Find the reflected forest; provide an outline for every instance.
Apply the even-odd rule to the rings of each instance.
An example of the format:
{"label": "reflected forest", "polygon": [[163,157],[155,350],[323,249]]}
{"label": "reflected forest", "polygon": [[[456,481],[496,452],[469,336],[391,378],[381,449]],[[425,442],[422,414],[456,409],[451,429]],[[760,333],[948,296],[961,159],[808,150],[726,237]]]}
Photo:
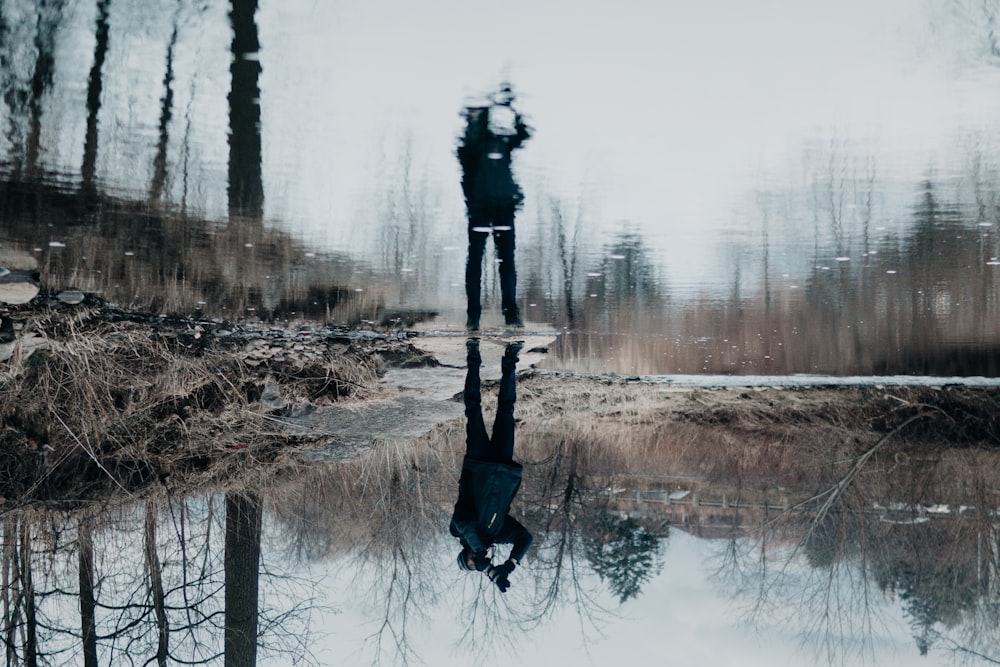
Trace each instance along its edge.
{"label": "reflected forest", "polygon": [[[1000,664],[1000,235],[1000,134],[962,128],[949,166],[897,170],[874,141],[834,130],[795,144],[793,178],[762,177],[737,199],[723,232],[705,234],[713,280],[681,281],[653,221],[605,217],[598,185],[568,192],[526,159],[545,150],[544,97],[504,69],[482,103],[455,98],[443,169],[423,155],[420,131],[383,128],[370,165],[351,165],[367,179],[350,215],[325,210],[320,223],[343,242],[322,244],[281,206],[312,166],[280,164],[276,129],[307,122],[268,115],[273,90],[303,106],[321,104],[302,82],[267,79],[281,54],[267,44],[303,27],[259,0],[219,3],[161,0],[140,8],[110,0],[3,0],[0,9],[0,631],[6,665],[464,664],[493,658],[545,665],[560,641],[574,661],[602,662],[604,643],[670,624],[714,634],[731,625],[764,645],[793,636],[797,660],[828,665],[879,664],[888,645],[914,664]],[[996,68],[996,4],[952,0],[939,25],[978,39],[984,67]],[[669,654],[676,634],[644,637],[652,653],[618,653],[640,663]],[[476,178],[502,161],[503,197],[477,192]],[[336,106],[330,124],[353,117]],[[686,577],[696,584],[673,600]],[[510,112],[509,128],[490,117]]]}
{"label": "reflected forest", "polygon": [[[519,299],[526,316],[568,333],[560,339],[559,358],[570,369],[624,373],[783,373],[980,375],[995,373],[998,243],[995,227],[1000,174],[984,140],[970,141],[964,169],[910,181],[880,171],[877,154],[847,138],[802,147],[802,184],[792,188],[761,187],[740,209],[740,234],[720,243],[720,288],[670,290],[656,252],[637,230],[595,219],[585,198],[575,201],[539,187],[521,216],[530,219],[519,245]],[[348,326],[408,324],[456,303],[456,290],[444,279],[461,275],[463,261],[436,251],[454,235],[432,223],[442,198],[458,195],[457,183],[437,183],[420,176],[405,146],[398,165],[384,165],[385,177],[375,192],[376,250],[318,253],[279,226],[264,223],[259,42],[254,3],[234,2],[228,16],[232,33],[228,94],[226,205],[221,219],[202,215],[207,165],[192,164],[200,130],[178,101],[178,92],[194,84],[177,78],[175,49],[183,31],[198,31],[197,8],[180,2],[142,21],[154,23],[163,35],[157,88],[147,81],[145,95],[159,104],[142,112],[157,128],[134,137],[119,137],[120,111],[101,106],[105,80],[135,75],[106,60],[113,38],[109,2],[96,3],[92,53],[73,54],[92,63],[75,109],[54,106],[56,55],[80,47],[81,3],[10,2],[0,29],[4,33],[2,175],[5,247],[33,254],[49,290],[75,289],[145,313],[259,318],[270,323],[317,317]],[[69,146],[59,124],[85,124],[80,146]],[[108,155],[99,171],[102,128],[110,151],[124,151],[129,157]],[[498,299],[500,284],[487,283],[485,299]],[[78,168],[66,161],[83,150]]]}

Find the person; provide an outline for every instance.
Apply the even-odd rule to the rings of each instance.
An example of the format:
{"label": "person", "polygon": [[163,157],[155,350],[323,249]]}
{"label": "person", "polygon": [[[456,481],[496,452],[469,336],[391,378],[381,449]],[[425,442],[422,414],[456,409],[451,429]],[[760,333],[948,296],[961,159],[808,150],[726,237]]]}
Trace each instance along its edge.
{"label": "person", "polygon": [[514,226],[515,213],[523,201],[523,192],[512,175],[510,154],[532,135],[519,113],[513,109],[514,96],[510,85],[504,83],[493,97],[491,106],[467,106],[464,111],[466,126],[457,151],[462,171],[462,185],[468,216],[468,254],[466,270],[467,314],[466,328],[472,332],[480,329],[482,261],[488,236],[492,234],[498,259],[501,291],[501,304],[506,326],[523,326],[516,299],[515,239]]}
{"label": "person", "polygon": [[[461,571],[481,571],[504,593],[510,586],[509,576],[521,562],[533,541],[531,533],[509,513],[511,503],[518,492],[522,478],[522,466],[513,460],[514,448],[514,408],[516,400],[516,366],[523,343],[511,343],[506,346],[501,362],[501,377],[496,415],[491,436],[487,434],[481,407],[481,389],[479,368],[482,362],[477,338],[467,340],[467,373],[463,392],[466,418],[466,449],[459,481],[459,490],[449,528],[450,532],[462,544],[456,560]],[[487,549],[496,544],[512,544],[508,558],[500,565],[493,565]]]}

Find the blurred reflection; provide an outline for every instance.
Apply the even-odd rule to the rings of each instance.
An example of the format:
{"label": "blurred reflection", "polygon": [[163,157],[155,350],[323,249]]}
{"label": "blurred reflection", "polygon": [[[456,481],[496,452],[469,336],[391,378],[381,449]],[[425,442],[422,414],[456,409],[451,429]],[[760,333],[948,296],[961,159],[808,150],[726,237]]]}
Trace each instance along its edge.
{"label": "blurred reflection", "polygon": [[[568,252],[559,263],[567,277],[545,271],[543,266],[528,266],[527,298],[547,304],[551,317],[571,330],[560,341],[557,357],[565,369],[630,374],[763,374],[820,373],[838,375],[904,374],[997,376],[1000,345],[992,321],[1000,303],[1000,240],[990,208],[1000,188],[996,179],[981,168],[967,175],[902,184],[877,180],[874,166],[842,182],[836,174],[858,171],[856,156],[818,150],[807,155],[812,191],[790,188],[761,193],[744,229],[727,241],[727,263],[718,270],[730,288],[690,295],[668,290],[662,275],[668,267],[654,259],[642,236],[627,233],[599,249],[596,257],[579,267],[579,258]],[[535,262],[552,264],[555,257],[531,256]],[[581,295],[572,300],[554,298],[572,292]],[[553,223],[565,222],[564,216],[552,214]],[[972,196],[961,184],[972,181]]]}
{"label": "blurred reflection", "polygon": [[[301,657],[305,652],[296,636],[303,632],[313,602],[307,589],[297,588],[282,564],[269,561],[266,573],[256,566],[260,548],[260,511],[252,511],[253,502],[231,498],[159,499],[124,508],[68,512],[21,510],[6,515],[2,527],[3,616],[2,629],[9,664],[167,664],[186,662],[253,665],[260,645],[266,648],[266,656]],[[277,609],[258,608],[258,586],[276,599],[289,600],[292,590],[298,599]]]}
{"label": "blurred reflection", "polygon": [[258,626],[258,584],[260,576],[260,564],[262,513],[262,502],[259,496],[253,493],[234,492],[226,495],[225,566],[225,633],[224,640],[226,665],[236,667],[252,667],[257,661]]}
{"label": "blurred reflection", "polygon": [[468,255],[466,269],[467,319],[466,328],[472,331],[480,329],[482,264],[488,234],[492,234],[499,265],[502,310],[507,326],[523,325],[517,304],[516,285],[514,217],[523,200],[523,192],[514,179],[511,166],[512,152],[532,135],[521,115],[512,108],[514,97],[510,84],[504,83],[494,96],[493,103],[488,106],[469,106],[465,110],[466,127],[457,151],[462,171],[462,186],[467,208],[468,224]]}
{"label": "blurred reflection", "polygon": [[[121,309],[145,313],[271,321],[351,324],[384,318],[381,283],[369,270],[345,256],[318,254],[289,234],[254,223],[247,216],[225,225],[167,210],[156,210],[99,193],[100,206],[84,224],[78,214],[85,203],[79,193],[15,182],[0,182],[0,206],[5,214],[0,239],[0,265],[12,272],[0,277],[0,301],[21,304],[42,292],[43,299],[71,289],[110,303]],[[47,224],[37,224],[40,216]]]}
{"label": "blurred reflection", "polygon": [[[343,464],[279,467],[259,498],[237,488],[221,496],[149,499],[116,507],[24,508],[5,513],[2,529],[3,630],[13,656],[83,663],[88,656],[149,660],[215,660],[225,654],[289,663],[324,645],[332,662],[415,662],[426,648],[421,628],[445,627],[448,633],[434,639],[473,659],[518,649],[517,636],[541,636],[569,611],[584,643],[601,641],[602,631],[635,622],[633,602],[640,597],[647,614],[672,604],[672,590],[649,585],[660,578],[668,552],[668,530],[688,532],[708,555],[717,590],[695,589],[745,616],[765,644],[775,631],[800,637],[823,664],[856,664],[857,655],[874,651],[886,627],[902,612],[917,651],[995,661],[999,574],[995,481],[999,464],[995,449],[928,446],[947,419],[909,401],[886,419],[883,435],[868,443],[845,441],[840,430],[816,426],[778,443],[765,432],[746,431],[738,443],[708,423],[675,419],[667,430],[645,420],[639,406],[629,428],[611,411],[524,421],[518,445],[526,480],[514,503],[518,518],[534,528],[535,542],[506,594],[486,578],[455,571],[451,538],[441,530],[454,511],[456,472],[466,457],[465,429],[453,423],[408,446],[387,444]],[[317,600],[364,614],[331,644],[306,630],[331,614]],[[556,405],[587,399],[580,387],[549,387]],[[606,391],[588,398],[616,406]],[[723,419],[722,409],[707,412],[708,418]],[[954,430],[951,441],[973,433]]]}
{"label": "blurred reflection", "polygon": [[229,96],[229,162],[228,197],[230,219],[237,220],[244,216],[251,221],[260,222],[263,216],[264,196],[261,149],[261,119],[259,78],[261,70],[259,55],[260,46],[255,15],[257,8],[257,0],[232,0],[230,16],[233,32],[231,49],[232,57],[230,66],[231,84]]}
{"label": "blurred reflection", "polygon": [[[568,329],[551,361],[588,372],[774,374],[778,373],[996,375],[1000,370],[996,318],[1000,305],[1000,239],[996,231],[1000,184],[992,160],[996,133],[991,126],[946,113],[931,123],[949,136],[947,155],[918,150],[896,154],[871,127],[818,125],[788,141],[788,154],[747,181],[724,182],[709,163],[700,186],[726,207],[711,214],[675,208],[672,196],[653,209],[607,206],[621,195],[613,160],[632,162],[642,147],[625,140],[594,146],[593,162],[609,158],[612,172],[566,186],[559,177],[578,167],[541,160],[523,175],[511,169],[511,154],[531,136],[508,87],[464,110],[458,153],[470,233],[467,257],[453,243],[455,216],[464,213],[453,189],[453,157],[424,147],[425,138],[441,147],[435,124],[330,92],[316,97],[283,67],[309,77],[317,64],[307,48],[274,60],[274,78],[262,78],[270,54],[259,38],[264,27],[305,45],[316,41],[311,10],[259,16],[255,0],[199,6],[175,2],[139,6],[99,0],[6,1],[0,28],[0,126],[0,245],[35,255],[43,289],[94,292],[124,308],[230,317],[306,318],[347,323],[397,321],[465,308],[472,325],[495,291],[512,324],[529,308],[532,319]],[[295,235],[320,228],[342,253],[320,263]],[[978,7],[962,21],[976,36],[951,45],[981,43],[995,13]],[[480,269],[489,233],[500,253],[499,283]],[[573,99],[542,91],[537,108],[572,108]],[[605,120],[618,128],[636,119],[624,106]],[[367,130],[351,122],[350,109],[373,111]],[[326,168],[359,176],[350,182],[323,179]],[[515,276],[513,218],[516,212],[521,240]],[[267,136],[276,149],[270,161],[261,159]],[[325,143],[353,132],[351,147]],[[519,208],[523,189],[531,194],[531,207]],[[934,18],[954,27],[957,14]],[[457,289],[468,269],[466,298]],[[375,165],[356,161],[356,155],[374,156]],[[263,229],[263,219],[290,232]]]}
{"label": "blurred reflection", "polygon": [[[460,541],[462,548],[456,559],[461,570],[484,572],[503,594],[511,585],[509,577],[523,559],[533,540],[532,535],[508,512],[522,482],[522,466],[513,460],[515,444],[516,365],[522,343],[511,343],[506,346],[501,363],[502,374],[492,435],[487,433],[481,407],[481,385],[479,369],[482,363],[478,339],[469,339],[467,343],[467,372],[463,394],[466,420],[466,448],[459,480],[459,493],[449,527],[450,533]],[[508,558],[498,565],[493,564],[486,550],[497,544],[512,544]]]}
{"label": "blurred reflection", "polygon": [[96,21],[94,54],[89,75],[86,102],[87,114],[86,129],[81,170],[81,193],[88,204],[96,195],[97,159],[99,146],[98,135],[104,71],[104,65],[109,47],[110,35],[110,0],[98,0]]}

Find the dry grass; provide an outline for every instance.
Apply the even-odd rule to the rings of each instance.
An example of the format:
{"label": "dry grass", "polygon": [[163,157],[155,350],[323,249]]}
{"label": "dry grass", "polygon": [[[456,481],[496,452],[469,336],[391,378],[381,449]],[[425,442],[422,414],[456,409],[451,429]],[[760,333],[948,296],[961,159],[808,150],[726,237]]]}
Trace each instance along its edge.
{"label": "dry grass", "polygon": [[[638,383],[602,382],[578,378],[526,377],[519,383],[517,456],[530,468],[545,469],[560,452],[572,452],[578,470],[594,484],[617,480],[630,488],[669,487],[672,479],[701,480],[725,491],[759,494],[778,487],[797,494],[810,494],[840,478],[847,464],[888,433],[893,434],[890,442],[874,456],[869,466],[882,472],[901,461],[942,462],[963,457],[942,457],[941,452],[963,446],[992,461],[997,458],[997,390],[954,387],[935,388],[849,388],[751,391],[743,390],[676,390]],[[462,433],[453,433],[452,449],[461,448]],[[492,410],[488,391],[484,391],[484,410]]]}
{"label": "dry grass", "polygon": [[[374,350],[346,339],[308,341],[264,338],[224,343],[208,334],[199,339],[160,327],[125,323],[111,324],[85,310],[72,315],[35,318],[30,328],[49,339],[47,350],[6,363],[0,382],[6,400],[0,406],[0,490],[9,505],[42,501],[135,495],[159,486],[183,487],[270,483],[279,469],[303,473],[291,452],[307,438],[290,436],[259,402],[266,382],[277,383],[287,404],[379,398]],[[669,488],[680,478],[747,495],[779,488],[806,496],[838,479],[852,460],[885,434],[910,421],[869,463],[872,470],[887,470],[900,461],[940,459],[942,465],[962,466],[941,455],[943,443],[965,447],[993,460],[998,441],[998,390],[958,388],[856,388],[781,390],[684,390],[642,383],[527,374],[519,379],[517,458],[527,466],[525,489],[541,488],[539,499],[556,488],[558,475],[572,474],[588,487]],[[447,507],[465,446],[462,420],[440,426],[432,435],[415,443],[387,445],[340,467],[343,477],[330,492],[333,496],[360,498],[359,513],[388,494],[394,498],[415,497],[417,509]],[[486,382],[483,406],[489,420],[496,398]]]}
{"label": "dry grass", "polygon": [[374,363],[342,345],[319,341],[277,354],[278,343],[269,344],[266,355],[252,345],[233,349],[207,344],[196,350],[188,349],[173,336],[138,325],[62,321],[60,335],[49,337],[46,348],[26,359],[12,359],[0,381],[5,399],[0,407],[0,491],[9,505],[40,501],[135,495],[150,486],[219,485],[250,474],[252,478],[265,478],[281,463],[292,464],[286,452],[309,438],[292,436],[258,403],[268,378],[280,385],[284,400],[317,402],[370,397],[377,391]]}
{"label": "dry grass", "polygon": [[[830,515],[838,521],[860,515],[873,536],[886,528],[870,513],[875,505],[896,502],[995,507],[1000,494],[1000,454],[991,440],[981,440],[964,448],[942,447],[928,439],[935,423],[948,430],[951,420],[944,414],[939,421],[908,410],[917,408],[935,416],[935,391],[917,391],[900,396],[855,390],[771,391],[663,391],[635,383],[609,383],[528,375],[519,382],[516,458],[524,465],[525,478],[513,509],[541,540],[558,540],[559,530],[595,531],[608,510],[626,511],[661,528],[665,521],[768,527],[767,539],[796,544],[810,528],[809,512],[835,488],[845,478]],[[408,548],[432,543],[444,531],[454,503],[466,436],[462,419],[443,424],[414,443],[384,443],[356,459],[333,466],[313,466],[281,486],[271,498],[280,523],[287,531],[289,543],[312,557],[348,552],[379,569],[406,559]],[[606,494],[610,488],[634,490],[689,489],[706,501],[726,497],[743,504],[743,510],[633,502],[631,494]],[[941,390],[936,405],[987,406],[993,397],[973,391]],[[484,412],[488,423],[495,408],[495,390],[484,382]],[[406,565],[423,576],[426,558]],[[804,509],[786,514],[774,509],[776,503]],[[772,510],[759,510],[766,500]],[[900,414],[884,412],[889,405]]]}

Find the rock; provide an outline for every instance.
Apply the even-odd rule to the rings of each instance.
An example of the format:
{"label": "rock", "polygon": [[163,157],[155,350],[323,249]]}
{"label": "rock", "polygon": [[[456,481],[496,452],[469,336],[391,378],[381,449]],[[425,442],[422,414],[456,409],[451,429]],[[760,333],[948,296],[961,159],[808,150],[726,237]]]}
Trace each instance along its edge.
{"label": "rock", "polygon": [[273,377],[269,375],[266,379],[263,391],[260,398],[261,405],[270,410],[280,410],[284,408],[285,404],[281,396],[280,387]]}
{"label": "rock", "polygon": [[25,271],[17,269],[12,269],[0,266],[0,303],[15,304],[23,304],[29,302],[38,294],[40,287],[40,274],[36,271]]}
{"label": "rock", "polygon": [[61,302],[68,305],[76,305],[83,302],[85,296],[83,292],[78,290],[65,290],[56,295],[56,299]]}
{"label": "rock", "polygon": [[12,342],[0,344],[0,362],[7,361],[12,358],[15,354],[20,354],[22,359],[26,359],[32,355],[36,350],[48,348],[48,343],[47,339],[36,333],[30,333]]}
{"label": "rock", "polygon": [[28,282],[0,282],[0,303],[13,304],[11,305],[23,304],[32,300],[39,292],[39,285]]}

